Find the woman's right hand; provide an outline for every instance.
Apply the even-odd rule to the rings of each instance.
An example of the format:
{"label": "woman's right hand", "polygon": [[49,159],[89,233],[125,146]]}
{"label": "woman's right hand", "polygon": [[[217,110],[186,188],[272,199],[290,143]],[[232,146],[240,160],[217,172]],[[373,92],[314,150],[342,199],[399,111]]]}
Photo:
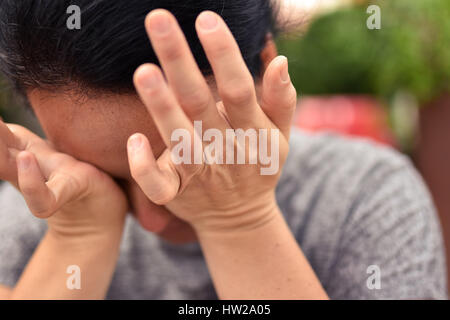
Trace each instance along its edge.
{"label": "woman's right hand", "polygon": [[24,197],[31,212],[38,218],[47,219],[49,226],[49,232],[59,237],[74,237],[80,240],[84,237],[104,235],[109,236],[121,235],[128,206],[126,197],[122,190],[110,176],[89,164],[81,162],[70,156],[56,151],[48,142],[21,126],[12,124],[5,124],[0,119],[0,179],[8,181],[18,188]]}

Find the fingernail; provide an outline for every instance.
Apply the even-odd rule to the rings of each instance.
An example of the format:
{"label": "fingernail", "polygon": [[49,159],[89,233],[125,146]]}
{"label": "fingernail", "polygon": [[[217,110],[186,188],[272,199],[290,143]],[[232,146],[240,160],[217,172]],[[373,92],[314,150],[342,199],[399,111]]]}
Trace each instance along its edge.
{"label": "fingernail", "polygon": [[140,83],[144,88],[148,89],[152,89],[156,88],[160,85],[161,81],[161,78],[159,74],[156,70],[147,70],[144,76],[143,74],[140,78]]}
{"label": "fingernail", "polygon": [[281,81],[284,83],[288,83],[290,80],[289,71],[288,60],[287,58],[283,56],[283,60],[284,60],[282,63],[283,65],[280,72]]}
{"label": "fingernail", "polygon": [[166,13],[162,12],[158,12],[151,15],[149,22],[150,31],[155,33],[159,35],[163,35],[167,34],[170,30],[171,26],[171,23],[169,18]]}
{"label": "fingernail", "polygon": [[202,12],[199,17],[199,24],[202,29],[207,30],[211,30],[215,28],[217,26],[218,22],[216,15],[212,12],[207,11],[203,12]]}
{"label": "fingernail", "polygon": [[136,151],[140,149],[142,145],[142,139],[140,135],[133,135],[129,140],[129,147],[132,151]]}

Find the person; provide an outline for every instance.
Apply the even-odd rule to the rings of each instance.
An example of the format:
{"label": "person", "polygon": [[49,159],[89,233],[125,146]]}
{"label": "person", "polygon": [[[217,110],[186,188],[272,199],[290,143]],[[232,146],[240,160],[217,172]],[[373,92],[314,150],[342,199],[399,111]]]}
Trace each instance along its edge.
{"label": "person", "polygon": [[[0,270],[1,296],[6,299],[316,299],[446,299],[445,261],[439,223],[429,193],[408,160],[391,150],[366,141],[350,140],[330,134],[313,135],[290,128],[296,104],[296,92],[290,80],[287,59],[278,55],[273,39],[276,34],[276,6],[268,0],[228,1],[91,0],[65,1],[3,0],[0,5],[0,66],[5,75],[28,101],[41,124],[48,140],[42,139],[17,124],[0,124],[0,178],[9,181],[0,188]],[[220,163],[220,143],[193,161],[177,162],[194,150],[200,136],[194,125],[200,122],[209,132],[209,143],[225,132],[256,132],[261,154],[263,132],[270,132],[271,155],[279,153],[279,170],[274,174],[260,174],[267,163],[251,162],[251,133],[242,140],[233,139],[232,150],[246,149],[245,161],[236,163],[234,154]],[[75,3],[81,9],[81,28],[73,30],[66,26],[67,8]],[[181,152],[172,135],[178,130],[188,134]]]}

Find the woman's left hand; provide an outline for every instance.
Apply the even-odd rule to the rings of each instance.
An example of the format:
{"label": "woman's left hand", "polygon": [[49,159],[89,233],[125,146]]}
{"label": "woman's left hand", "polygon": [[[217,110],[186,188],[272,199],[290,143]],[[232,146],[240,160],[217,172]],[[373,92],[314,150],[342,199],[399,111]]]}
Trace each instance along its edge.
{"label": "woman's left hand", "polygon": [[[196,22],[197,33],[212,67],[221,101],[217,103],[204,77],[198,67],[175,17],[167,11],[159,9],[150,13],[146,21],[146,27],[154,49],[165,73],[166,81],[160,68],[150,64],[141,66],[135,73],[135,85],[140,96],[154,120],[167,149],[156,161],[148,140],[142,133],[131,136],[128,143],[129,163],[133,177],[150,200],[157,204],[166,206],[173,214],[192,225],[198,233],[225,232],[256,227],[272,219],[275,214],[279,214],[275,198],[275,189],[289,149],[288,143],[291,123],[296,104],[296,91],[289,77],[287,59],[279,56],[268,66],[262,81],[261,99],[257,98],[254,80],[245,63],[234,37],[220,16],[211,12],[203,12]],[[234,137],[232,146],[235,153],[232,158],[227,150],[231,150],[225,139],[230,132],[248,133],[250,137],[239,139]],[[219,143],[223,148],[223,155],[217,147],[214,153],[208,146],[219,137],[225,138]],[[194,128],[194,121],[201,121],[204,136]],[[245,152],[245,159],[235,159],[239,152]],[[257,139],[256,149],[249,146],[252,139]],[[181,154],[179,146],[187,146]],[[206,155],[199,153],[199,147]],[[273,163],[266,163],[270,157]]]}

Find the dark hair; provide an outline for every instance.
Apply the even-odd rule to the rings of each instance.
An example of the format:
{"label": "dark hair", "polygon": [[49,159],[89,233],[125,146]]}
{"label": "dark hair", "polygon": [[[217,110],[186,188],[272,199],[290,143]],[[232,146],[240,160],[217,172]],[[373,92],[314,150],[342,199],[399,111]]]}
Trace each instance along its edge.
{"label": "dark hair", "polygon": [[[61,89],[73,83],[84,89],[92,89],[110,92],[133,90],[132,76],[136,68],[143,63],[148,62],[158,63],[144,29],[144,19],[148,12],[156,8],[166,8],[175,15],[185,33],[193,53],[201,70],[206,74],[211,74],[210,67],[196,34],[194,25],[197,17],[203,10],[211,10],[220,14],[228,24],[240,47],[249,70],[256,78],[261,70],[260,54],[264,46],[267,33],[274,33],[274,12],[270,0],[71,0],[0,0],[0,68],[19,90],[23,91],[30,88]],[[71,5],[78,5],[81,9],[82,26],[80,30],[70,30],[67,26],[67,8]]]}

